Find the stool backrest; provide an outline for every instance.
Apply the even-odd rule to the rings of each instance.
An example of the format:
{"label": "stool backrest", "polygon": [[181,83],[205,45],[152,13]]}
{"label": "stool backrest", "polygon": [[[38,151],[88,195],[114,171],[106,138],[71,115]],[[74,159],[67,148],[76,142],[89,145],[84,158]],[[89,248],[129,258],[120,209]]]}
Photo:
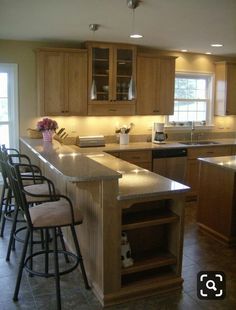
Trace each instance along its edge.
{"label": "stool backrest", "polygon": [[15,201],[19,208],[24,212],[28,225],[32,227],[31,216],[30,218],[29,210],[29,206],[26,199],[26,195],[24,193],[24,186],[22,181],[21,172],[21,167],[20,169],[21,164],[10,164],[9,162],[5,163],[4,163],[10,185],[14,195]]}
{"label": "stool backrest", "polygon": [[7,160],[5,152],[3,146],[0,146],[0,169],[2,176],[5,188],[8,188],[9,187],[7,175],[6,169],[4,163]]}
{"label": "stool backrest", "polygon": [[11,154],[15,156],[19,156],[20,154],[18,150],[13,148],[6,148],[5,145],[1,145],[0,148],[0,171],[2,174],[3,179],[5,188],[8,188],[9,184],[6,170],[4,164],[8,159],[8,155]]}

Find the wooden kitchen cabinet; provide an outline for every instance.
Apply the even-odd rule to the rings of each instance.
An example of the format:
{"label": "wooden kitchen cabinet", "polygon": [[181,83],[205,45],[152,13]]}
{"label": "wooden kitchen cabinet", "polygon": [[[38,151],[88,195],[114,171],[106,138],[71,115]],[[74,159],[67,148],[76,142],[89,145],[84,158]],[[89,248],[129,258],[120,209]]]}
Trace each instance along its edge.
{"label": "wooden kitchen cabinet", "polygon": [[174,110],[174,95],[175,73],[175,61],[176,57],[159,57],[151,55],[145,54],[140,54],[137,58],[137,115],[168,115],[173,114]]}
{"label": "wooden kitchen cabinet", "polygon": [[134,164],[138,166],[151,171],[152,169],[152,155],[151,151],[147,150],[144,150],[140,151],[124,151],[120,152],[120,158],[126,161]]}
{"label": "wooden kitchen cabinet", "polygon": [[196,158],[203,157],[211,157],[224,156],[228,156],[232,154],[232,150],[231,146],[220,146],[219,145],[215,146],[199,147],[189,148],[188,151],[187,163],[186,180],[185,184],[191,187],[191,191],[188,196],[191,196],[198,195],[199,181],[199,162]]}
{"label": "wooden kitchen cabinet", "polygon": [[215,94],[215,114],[223,116],[224,115],[236,115],[236,86],[235,88],[236,82],[236,62],[229,62],[223,61],[225,62],[217,62],[215,72],[215,80],[216,84],[215,89],[216,89]]}
{"label": "wooden kitchen cabinet", "polygon": [[40,115],[55,115],[53,116],[61,115],[65,116],[70,115],[87,115],[87,51],[78,49],[57,49],[43,48],[36,51],[37,61],[37,90],[39,109]]}
{"label": "wooden kitchen cabinet", "polygon": [[[132,77],[134,82],[136,85],[136,47],[131,45],[89,42],[85,45],[88,49],[88,115],[135,115],[135,99],[131,100],[128,100],[128,88]],[[95,98],[91,98],[91,90],[93,82],[96,87],[96,94]]]}
{"label": "wooden kitchen cabinet", "polygon": [[227,165],[227,161],[234,162],[234,156],[229,159],[209,162],[203,161],[200,162],[200,171],[199,194],[199,201],[197,213],[197,222],[201,230],[214,237],[214,239],[219,241],[224,244],[230,246],[236,246],[236,228],[235,224],[236,220],[236,199],[235,201],[236,193],[236,183],[235,170],[232,164]]}
{"label": "wooden kitchen cabinet", "polygon": [[113,156],[134,164],[142,168],[152,171],[152,155],[151,151],[147,150],[134,150],[130,151],[120,151],[122,152],[114,151],[110,151],[106,152]]}
{"label": "wooden kitchen cabinet", "polygon": [[126,232],[131,248],[131,255],[134,262],[133,266],[126,268],[122,268],[121,273],[121,289],[131,290],[135,291],[141,283],[148,283],[149,289],[153,289],[154,285],[165,285],[165,281],[177,281],[179,286],[182,284],[181,273],[182,239],[180,234],[183,227],[182,216],[182,210],[176,208],[171,200],[161,200],[159,201],[137,203],[133,205],[128,209],[122,209],[122,231]]}

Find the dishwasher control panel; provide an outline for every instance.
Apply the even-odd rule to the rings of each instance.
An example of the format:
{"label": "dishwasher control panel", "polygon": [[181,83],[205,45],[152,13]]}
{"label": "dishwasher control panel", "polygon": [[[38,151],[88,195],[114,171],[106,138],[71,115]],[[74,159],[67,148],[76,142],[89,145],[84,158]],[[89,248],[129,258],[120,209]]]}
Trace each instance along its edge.
{"label": "dishwasher control panel", "polygon": [[167,148],[165,149],[157,149],[152,151],[152,158],[159,158],[176,157],[186,157],[187,155],[187,148]]}

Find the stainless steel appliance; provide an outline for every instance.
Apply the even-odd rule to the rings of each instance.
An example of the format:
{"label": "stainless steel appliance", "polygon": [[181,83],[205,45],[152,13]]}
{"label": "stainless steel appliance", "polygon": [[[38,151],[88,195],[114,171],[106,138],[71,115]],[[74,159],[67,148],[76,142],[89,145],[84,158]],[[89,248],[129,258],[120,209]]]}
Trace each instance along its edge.
{"label": "stainless steel appliance", "polygon": [[154,172],[161,175],[184,184],[185,180],[185,178],[187,159],[187,148],[167,148],[165,149],[160,149],[154,150],[152,151],[153,167],[153,172]]}
{"label": "stainless steel appliance", "polygon": [[164,123],[155,123],[153,124],[152,137],[152,142],[155,143],[165,143],[165,141],[167,138],[167,134],[164,133]]}

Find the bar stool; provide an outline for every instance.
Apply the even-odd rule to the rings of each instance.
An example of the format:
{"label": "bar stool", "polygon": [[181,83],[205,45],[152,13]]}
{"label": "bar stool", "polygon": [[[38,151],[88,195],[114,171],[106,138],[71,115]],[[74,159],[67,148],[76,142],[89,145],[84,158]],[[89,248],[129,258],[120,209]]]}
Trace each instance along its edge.
{"label": "bar stool", "polygon": [[[3,179],[3,186],[0,204],[0,221],[3,214],[1,229],[0,232],[0,237],[4,237],[4,232],[6,220],[14,221],[13,214],[15,210],[14,202],[12,202],[13,198],[12,190],[10,186],[6,170],[3,163],[8,160],[9,155],[12,162],[31,164],[31,161],[29,157],[25,155],[20,153],[17,149],[11,148],[5,148],[5,146],[0,146],[0,166]],[[33,184],[31,177],[38,174],[42,174],[39,167],[36,167],[36,170],[26,172],[26,169],[21,172],[25,177],[29,176],[31,180],[27,181],[27,179],[25,184]],[[17,221],[22,222],[21,219]]]}
{"label": "bar stool", "polygon": [[[0,237],[3,237],[5,225],[5,221],[8,220],[12,221],[12,214],[14,211],[14,205],[12,202],[12,191],[9,185],[8,179],[6,173],[6,172],[2,164],[3,156],[4,156],[4,152],[9,152],[17,154],[19,154],[18,150],[14,149],[6,149],[5,146],[0,146],[0,170],[2,175],[3,183],[1,198],[0,203],[0,222],[2,218],[2,224],[0,233]],[[3,214],[3,220],[2,217],[2,212]]]}
{"label": "bar stool", "polygon": [[[81,214],[77,208],[74,208],[69,198],[63,195],[54,195],[52,194],[48,195],[51,201],[39,204],[35,207],[29,208],[26,197],[27,193],[22,182],[22,177],[20,173],[21,167],[20,163],[13,165],[8,165],[11,177],[11,183],[16,201],[20,208],[24,211],[24,215],[27,222],[27,231],[20,261],[17,279],[13,298],[14,302],[18,300],[18,295],[23,271],[24,267],[29,273],[46,278],[51,277],[55,278],[57,302],[57,310],[61,309],[60,277],[60,276],[73,271],[75,269],[80,265],[83,278],[86,289],[90,289],[88,282],[79,245],[79,243],[76,235],[75,226],[82,224],[83,219]],[[33,232],[39,229],[45,229],[46,231],[51,230],[53,238],[53,250],[49,250],[47,246],[43,251],[36,252],[26,257],[26,255],[29,239]],[[61,229],[61,227],[70,227],[76,251],[76,254],[68,251],[58,250],[57,241],[57,229]],[[54,259],[54,272],[49,272],[45,263],[45,273],[36,272],[29,267],[28,262],[35,257],[39,255],[44,255],[46,259],[51,252],[53,253]],[[66,270],[60,272],[59,267],[58,254],[62,254],[70,256],[75,259],[74,265]]]}
{"label": "bar stool", "polygon": [[[42,176],[41,170],[37,165],[32,165],[30,160],[28,156],[15,151],[15,154],[8,154],[7,149],[0,150],[0,163],[6,180],[9,188],[12,193],[11,187],[9,183],[10,176],[6,167],[8,161],[12,164],[21,163],[21,176],[23,182],[28,193],[27,197],[27,201],[31,207],[39,203],[48,201],[48,195],[53,193],[55,196],[56,192],[53,183],[48,180],[46,184],[44,181],[46,178]],[[10,235],[6,258],[6,262],[10,260],[11,250],[15,250],[15,241],[24,242],[22,238],[18,237],[18,234],[26,229],[26,226],[23,226],[17,229],[17,224],[26,221],[19,219],[19,209],[17,204],[14,209],[14,216],[10,219],[13,221],[11,230]],[[33,239],[33,235],[32,234],[31,247],[32,248],[34,244],[41,244],[44,248],[44,239],[43,230],[40,231],[41,236],[41,240],[37,241]],[[65,249],[65,246],[63,236],[61,230],[59,230],[58,234],[60,238],[63,249]],[[8,218],[6,213],[3,218],[2,230],[4,232],[5,222]],[[27,162],[27,164],[22,164],[23,161]],[[36,178],[40,176],[40,180]],[[66,256],[66,262],[68,259]]]}
{"label": "bar stool", "polygon": [[[49,196],[58,194],[52,182],[44,176],[42,174],[41,170],[38,166],[30,164],[22,164],[24,158],[26,158],[28,162],[30,161],[26,155],[20,154],[16,155],[16,154],[7,155],[5,152],[5,161],[3,165],[7,165],[7,160],[12,165],[20,162],[21,167],[20,171],[22,183],[27,193],[26,197],[28,205],[31,207],[35,207],[39,203],[50,201]],[[17,229],[17,223],[21,222],[18,218],[19,208],[17,204],[16,204],[14,216],[13,223],[11,230],[7,252],[6,261],[9,261],[11,252],[11,250],[15,250],[15,240],[23,243],[24,241],[16,235],[26,229],[26,225]],[[43,229],[40,230],[41,239],[38,241],[33,238],[33,233],[31,236],[30,249],[32,254],[34,244],[41,244],[43,249],[45,243]],[[61,229],[59,229],[57,234],[60,238],[61,244],[64,251],[66,249]],[[11,176],[8,169],[6,169],[6,173],[9,180],[10,180]],[[68,257],[65,255],[66,262],[69,262]],[[32,266],[32,259],[31,261],[31,268]],[[52,240],[49,237],[48,240]],[[45,234],[45,238],[47,237]]]}

